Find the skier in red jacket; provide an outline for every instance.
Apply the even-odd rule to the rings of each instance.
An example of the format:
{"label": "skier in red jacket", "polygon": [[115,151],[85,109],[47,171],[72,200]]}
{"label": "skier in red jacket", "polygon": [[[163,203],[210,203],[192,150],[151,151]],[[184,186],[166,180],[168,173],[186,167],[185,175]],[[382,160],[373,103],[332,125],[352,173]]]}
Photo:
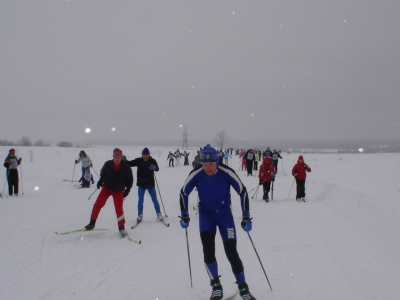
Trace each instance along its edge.
{"label": "skier in red jacket", "polygon": [[305,202],[305,188],[306,172],[311,172],[311,168],[304,162],[303,156],[300,155],[298,159],[297,164],[295,164],[292,170],[292,174],[295,178],[297,187],[296,200]]}
{"label": "skier in red jacket", "polygon": [[267,202],[269,202],[269,198],[268,194],[270,190],[271,182],[275,180],[274,178],[275,176],[275,168],[273,164],[270,160],[270,157],[265,157],[263,163],[260,167],[259,172],[259,185],[263,185],[263,191],[264,191],[263,195],[263,199]]}

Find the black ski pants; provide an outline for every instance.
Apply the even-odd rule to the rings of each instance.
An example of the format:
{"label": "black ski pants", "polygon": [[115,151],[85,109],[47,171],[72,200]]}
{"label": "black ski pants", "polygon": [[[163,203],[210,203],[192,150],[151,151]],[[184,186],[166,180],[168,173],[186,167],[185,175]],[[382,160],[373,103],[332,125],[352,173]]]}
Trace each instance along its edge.
{"label": "black ski pants", "polygon": [[301,180],[296,178],[297,189],[296,198],[297,199],[301,198],[305,198],[305,179]]}
{"label": "black ski pants", "polygon": [[269,196],[268,195],[270,191],[271,183],[271,182],[266,181],[264,182],[263,183],[263,200],[269,199]]}
{"label": "black ski pants", "polygon": [[173,168],[174,166],[174,159],[170,159],[169,162],[169,167],[171,167],[171,163]]}
{"label": "black ski pants", "polygon": [[10,169],[7,177],[8,181],[9,195],[18,194],[19,192],[19,181],[18,170],[16,169]]}
{"label": "black ski pants", "polygon": [[[237,240],[230,240],[223,242],[225,253],[231,265],[233,273],[241,273],[244,268],[241,260],[237,251]],[[210,231],[204,231],[200,233],[203,246],[204,261],[206,264],[210,264],[216,261],[215,252],[215,236],[216,234]]]}
{"label": "black ski pants", "polygon": [[247,167],[247,171],[248,175],[252,175],[253,167],[253,162],[252,160],[248,160],[246,161]]}

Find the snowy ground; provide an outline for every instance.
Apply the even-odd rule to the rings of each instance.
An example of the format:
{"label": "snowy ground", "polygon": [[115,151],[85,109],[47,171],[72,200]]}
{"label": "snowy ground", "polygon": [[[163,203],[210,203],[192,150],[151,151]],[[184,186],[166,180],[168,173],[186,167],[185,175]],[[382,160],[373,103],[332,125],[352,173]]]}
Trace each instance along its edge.
{"label": "snowy ground", "polygon": [[[202,251],[195,211],[191,210],[191,223],[188,229],[193,279],[193,288],[190,284],[185,232],[179,225],[179,211],[178,193],[191,168],[185,167],[167,168],[165,159],[170,148],[156,147],[149,149],[161,167],[157,177],[170,228],[157,223],[149,195],[145,197],[144,221],[138,228],[128,231],[131,237],[143,241],[140,246],[119,236],[112,199],[110,199],[100,214],[96,227],[110,229],[104,232],[90,232],[56,236],[55,231],[62,232],[82,228],[88,223],[92,206],[97,194],[88,202],[88,197],[94,189],[78,189],[64,179],[71,180],[74,164],[80,149],[19,147],[16,154],[23,158],[22,171],[24,196],[0,199],[0,268],[0,299],[71,299],[168,300],[209,299],[211,289],[202,259]],[[290,172],[299,155],[283,155],[284,171],[287,175],[279,174],[275,184],[274,201],[266,203],[259,199],[250,199],[251,213],[254,218],[251,235],[272,286],[271,291],[247,234],[238,228],[238,249],[244,264],[248,283],[252,292],[259,299],[319,299],[400,299],[399,277],[400,273],[400,220],[399,216],[400,200],[399,172],[400,154],[371,155],[367,154],[339,155],[327,154],[305,155],[305,161],[313,168],[307,179],[307,203],[295,202],[294,186],[288,200],[289,192],[293,182]],[[217,256],[222,282],[226,296],[235,290],[234,278],[218,235],[217,242]],[[112,147],[85,148],[92,159],[97,174],[105,161],[111,159]],[[132,190],[125,203],[126,228],[133,226],[137,213],[136,186]],[[238,173],[249,191],[257,185],[257,177],[247,177],[243,170]],[[241,212],[237,194],[232,191],[233,211],[239,227]],[[140,156],[142,147],[124,147],[123,152],[131,159]],[[5,184],[5,172],[0,173],[1,190]],[[195,206],[197,194],[193,192],[189,203]],[[238,171],[238,157],[233,158],[233,168]],[[76,167],[74,179],[79,179],[81,168]],[[9,147],[0,147],[0,152],[6,156]],[[33,162],[30,162],[29,150],[33,150]],[[191,162],[195,151],[191,149]]]}

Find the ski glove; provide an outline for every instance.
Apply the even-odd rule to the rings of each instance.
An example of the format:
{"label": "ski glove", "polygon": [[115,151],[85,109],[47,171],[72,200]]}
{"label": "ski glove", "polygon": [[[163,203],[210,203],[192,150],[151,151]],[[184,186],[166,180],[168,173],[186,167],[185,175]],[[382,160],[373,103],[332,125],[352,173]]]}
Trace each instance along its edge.
{"label": "ski glove", "polygon": [[125,198],[129,195],[130,191],[131,190],[126,189],[123,194],[123,198]]}
{"label": "ski glove", "polygon": [[155,165],[151,165],[150,164],[149,169],[153,171],[156,170],[156,166]]}
{"label": "ski glove", "polygon": [[79,163],[77,162],[79,161],[75,160],[75,164]]}
{"label": "ski glove", "polygon": [[250,214],[245,214],[247,215],[244,215],[241,223],[242,229],[246,232],[250,232],[252,229],[252,221],[251,223],[252,218],[250,218]]}
{"label": "ski glove", "polygon": [[181,227],[185,229],[189,227],[189,225],[190,219],[188,214],[183,214],[185,215],[180,216],[181,220],[180,223]]}
{"label": "ski glove", "polygon": [[97,183],[97,189],[100,189],[101,187],[101,183],[99,180]]}
{"label": "ski glove", "polygon": [[259,180],[259,185],[262,185],[263,181],[261,180]]}

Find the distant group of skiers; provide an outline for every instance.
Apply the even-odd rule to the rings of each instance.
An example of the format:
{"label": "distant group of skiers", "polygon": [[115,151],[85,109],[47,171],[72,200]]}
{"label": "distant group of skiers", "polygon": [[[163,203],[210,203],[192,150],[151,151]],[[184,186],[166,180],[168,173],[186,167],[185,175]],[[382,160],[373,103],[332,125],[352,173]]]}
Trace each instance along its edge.
{"label": "distant group of skiers", "polygon": [[[208,145],[199,149],[192,163],[193,168],[190,172],[180,192],[179,201],[181,212],[180,226],[186,230],[189,226],[190,219],[188,206],[189,195],[196,187],[199,197],[198,205],[200,236],[203,247],[204,260],[212,289],[210,300],[223,300],[223,289],[219,277],[218,266],[215,254],[215,235],[218,227],[224,246],[225,253],[231,265],[238,287],[240,295],[244,300],[256,300],[249,290],[245,277],[243,264],[237,251],[237,237],[234,220],[231,209],[231,201],[230,186],[240,195],[242,218],[241,226],[244,231],[248,232],[252,230],[252,224],[247,190],[234,170],[228,166],[233,149],[217,150]],[[156,181],[155,172],[160,171],[156,160],[150,156],[149,148],[143,148],[141,157],[129,161],[117,147],[113,152],[113,159],[105,162],[101,169],[97,187],[100,191],[91,211],[89,224],[85,226],[86,231],[94,229],[100,212],[111,195],[113,198],[119,231],[122,237],[127,236],[123,206],[125,198],[129,195],[134,179],[131,167],[137,167],[138,205],[138,216],[136,220],[138,225],[143,219],[144,195],[146,190],[151,197],[158,221],[163,221],[155,185]],[[258,170],[258,162],[262,156],[263,160],[258,172],[259,184],[263,186],[263,199],[268,202],[272,182],[274,182],[278,167],[278,158],[282,159],[280,153],[267,148],[266,152],[251,149],[236,152],[245,163],[248,177],[254,170]],[[9,194],[18,195],[18,173],[17,168],[23,159],[15,157],[15,149],[10,149],[4,165],[7,169],[7,178],[9,185]],[[304,201],[306,172],[311,172],[311,168],[304,162],[303,156],[299,156],[297,163],[293,167],[292,172],[297,184],[296,201]],[[91,158],[82,150],[74,164],[82,163],[82,175],[80,179],[83,187],[89,187],[94,181],[89,169],[93,166]],[[190,153],[180,152],[178,148],[174,153],[170,151],[167,158],[170,167],[174,167],[174,159],[180,166],[179,159],[183,156],[185,160],[184,165],[189,165],[188,158]]]}
{"label": "distant group of skiers", "polygon": [[178,148],[173,154],[170,150],[167,156],[167,161],[169,161],[169,167],[174,167],[174,161],[176,162],[175,166],[180,166],[180,158],[183,157],[184,159],[184,166],[189,166],[189,158],[190,152],[188,152],[184,151],[182,154]]}

